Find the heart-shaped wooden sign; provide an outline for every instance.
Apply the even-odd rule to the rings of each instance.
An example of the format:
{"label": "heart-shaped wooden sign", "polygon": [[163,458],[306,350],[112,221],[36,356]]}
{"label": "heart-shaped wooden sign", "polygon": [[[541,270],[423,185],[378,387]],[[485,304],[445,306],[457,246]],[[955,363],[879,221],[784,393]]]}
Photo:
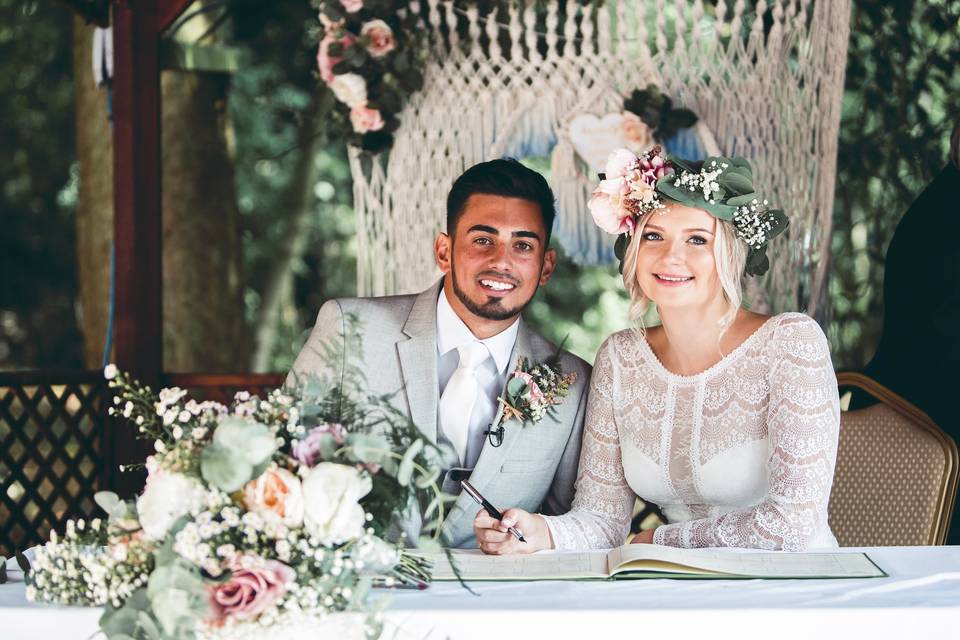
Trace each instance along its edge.
{"label": "heart-shaped wooden sign", "polygon": [[570,121],[569,130],[569,137],[576,152],[592,169],[599,173],[603,171],[607,158],[612,151],[625,146],[619,130],[624,116],[619,113],[611,113],[601,117],[591,114],[582,114],[575,117]]}

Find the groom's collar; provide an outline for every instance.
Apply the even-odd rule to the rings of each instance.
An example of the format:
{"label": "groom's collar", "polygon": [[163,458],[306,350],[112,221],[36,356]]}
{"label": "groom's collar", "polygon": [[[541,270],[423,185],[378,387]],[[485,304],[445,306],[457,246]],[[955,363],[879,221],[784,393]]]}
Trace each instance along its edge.
{"label": "groom's collar", "polygon": [[498,372],[503,375],[510,363],[510,357],[516,341],[520,323],[519,317],[506,329],[487,339],[479,340],[456,313],[450,304],[445,291],[441,289],[438,296],[436,311],[437,325],[437,345],[438,355],[442,357],[447,353],[467,343],[478,341],[485,345],[493,358]]}

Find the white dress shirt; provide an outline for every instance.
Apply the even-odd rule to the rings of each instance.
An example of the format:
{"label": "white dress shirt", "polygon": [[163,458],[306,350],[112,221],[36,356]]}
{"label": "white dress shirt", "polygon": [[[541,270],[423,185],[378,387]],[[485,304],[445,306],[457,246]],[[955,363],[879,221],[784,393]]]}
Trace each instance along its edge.
{"label": "white dress shirt", "polygon": [[[480,393],[471,413],[465,458],[462,462],[464,467],[473,468],[480,454],[486,437],[483,432],[488,429],[496,414],[498,405],[497,398],[501,393],[506,380],[510,359],[519,329],[519,318],[506,329],[493,337],[478,341],[487,347],[490,356],[478,366],[476,375],[480,388]],[[459,364],[458,347],[466,343],[478,340],[449,304],[445,291],[441,289],[437,306],[437,345],[439,392],[441,396],[448,382]]]}

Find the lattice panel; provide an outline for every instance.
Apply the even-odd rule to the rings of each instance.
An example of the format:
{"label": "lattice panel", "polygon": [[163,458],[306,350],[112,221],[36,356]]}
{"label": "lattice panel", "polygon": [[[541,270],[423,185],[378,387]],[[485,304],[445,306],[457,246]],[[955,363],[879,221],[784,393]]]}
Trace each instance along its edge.
{"label": "lattice panel", "polygon": [[99,375],[90,375],[87,381],[71,375],[75,382],[67,384],[0,384],[0,555],[11,556],[14,551],[45,542],[52,527],[62,531],[66,519],[95,517],[97,509],[92,496],[102,487],[105,476],[103,394],[106,385]]}

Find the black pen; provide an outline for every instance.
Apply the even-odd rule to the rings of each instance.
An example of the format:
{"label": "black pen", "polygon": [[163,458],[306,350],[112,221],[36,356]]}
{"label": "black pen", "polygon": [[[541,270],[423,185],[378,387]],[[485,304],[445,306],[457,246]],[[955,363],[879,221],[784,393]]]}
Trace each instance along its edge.
{"label": "black pen", "polygon": [[[485,498],[466,480],[461,480],[460,483],[463,489],[479,504],[480,504],[489,515],[494,518],[502,521],[503,517],[502,513],[497,509]],[[521,532],[516,527],[512,526],[507,530],[512,533],[520,542],[527,543]]]}

